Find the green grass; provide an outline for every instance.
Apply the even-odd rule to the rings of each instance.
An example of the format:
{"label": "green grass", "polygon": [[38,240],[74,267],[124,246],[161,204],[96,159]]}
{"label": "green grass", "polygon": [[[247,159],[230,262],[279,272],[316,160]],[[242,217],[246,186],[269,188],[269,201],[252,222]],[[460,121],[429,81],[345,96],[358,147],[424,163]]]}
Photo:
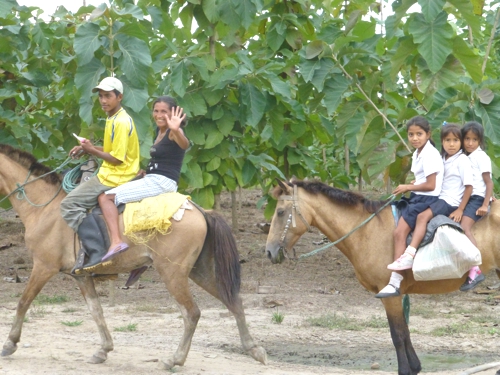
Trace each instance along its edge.
{"label": "green grass", "polygon": [[308,318],[306,321],[312,326],[322,327],[330,329],[335,329],[356,331],[360,331],[366,328],[383,329],[388,328],[388,323],[387,319],[381,317],[373,316],[368,320],[359,320],[350,318],[345,315],[340,316],[335,313],[333,314],[329,314],[323,315],[319,317],[313,318]]}
{"label": "green grass", "polygon": [[133,332],[137,330],[137,323],[132,323],[125,326],[117,327],[113,330],[115,331],[120,332]]}
{"label": "green grass", "polygon": [[331,329],[337,329],[358,331],[362,329],[362,328],[359,322],[344,315],[340,316],[335,313],[333,314],[329,314],[323,315],[319,317],[313,318],[308,318],[306,321],[313,326],[321,327]]}
{"label": "green grass", "polygon": [[66,308],[61,311],[64,313],[72,313],[78,311],[77,309],[73,308]]}
{"label": "green grass", "polygon": [[47,296],[47,295],[40,294],[34,299],[33,303],[38,304],[59,304],[64,303],[69,301],[69,297],[62,295]]}
{"label": "green grass", "polygon": [[79,326],[84,322],[82,321],[62,321],[61,323],[64,325],[72,327]]}
{"label": "green grass", "polygon": [[277,324],[281,324],[283,321],[285,316],[277,310],[278,311],[273,312],[272,317],[271,319],[272,323]]}
{"label": "green grass", "polygon": [[440,337],[443,336],[447,336],[461,334],[479,333],[481,330],[469,323],[452,323],[454,324],[447,325],[443,327],[438,327],[433,329],[429,334],[432,336],[436,336]]}

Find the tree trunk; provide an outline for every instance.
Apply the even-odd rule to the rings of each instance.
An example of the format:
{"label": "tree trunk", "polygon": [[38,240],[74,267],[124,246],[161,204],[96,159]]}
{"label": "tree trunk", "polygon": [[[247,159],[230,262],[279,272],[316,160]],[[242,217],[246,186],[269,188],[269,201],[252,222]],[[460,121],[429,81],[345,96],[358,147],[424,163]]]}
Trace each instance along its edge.
{"label": "tree trunk", "polygon": [[235,191],[231,191],[231,196],[232,220],[232,227],[233,231],[237,231],[238,229],[238,216],[237,211],[238,213],[237,204],[236,193]]}
{"label": "tree trunk", "polygon": [[215,194],[214,197],[214,210],[216,211],[220,211],[221,206],[220,205],[220,194]]}

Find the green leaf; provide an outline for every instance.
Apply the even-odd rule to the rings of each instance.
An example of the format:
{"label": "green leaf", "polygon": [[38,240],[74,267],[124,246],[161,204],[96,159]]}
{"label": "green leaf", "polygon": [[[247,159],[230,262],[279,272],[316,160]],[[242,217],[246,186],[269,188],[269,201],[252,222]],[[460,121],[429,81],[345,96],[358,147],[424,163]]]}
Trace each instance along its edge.
{"label": "green leaf", "polygon": [[324,91],[325,95],[323,100],[329,116],[335,113],[338,107],[341,102],[343,95],[349,87],[349,82],[344,76],[336,73],[333,77],[325,81],[325,86]]}
{"label": "green leaf", "polygon": [[201,5],[204,13],[208,20],[212,23],[216,23],[219,19],[218,8],[217,10],[216,4],[216,0],[204,0]]}
{"label": "green leaf", "polygon": [[197,190],[196,190],[191,193],[191,197],[194,199],[192,200],[206,209],[211,209],[214,205],[214,195],[211,187],[208,187]]}
{"label": "green leaf", "polygon": [[118,41],[119,47],[122,54],[118,61],[120,67],[129,80],[131,86],[138,88],[144,88],[149,74],[152,61],[148,45],[142,40],[123,34],[117,34],[116,38]]}
{"label": "green leaf", "polygon": [[0,18],[6,18],[12,14],[12,9],[18,6],[16,0],[2,0],[0,3]]}
{"label": "green leaf", "polygon": [[179,104],[184,110],[185,113],[189,116],[204,116],[207,112],[207,107],[204,99],[202,95],[197,92],[193,92],[191,93],[187,93],[182,97],[178,100]]}
{"label": "green leaf", "polygon": [[312,59],[316,57],[322,53],[324,49],[324,42],[320,40],[317,40],[313,41],[307,45],[305,50],[306,54],[306,59]]}
{"label": "green leaf", "polygon": [[496,97],[489,105],[484,105],[480,103],[475,102],[474,112],[481,118],[481,122],[483,126],[485,134],[485,138],[491,139],[490,140],[497,145],[500,140],[500,128],[498,125],[500,122],[500,98]]}
{"label": "green leaf", "polygon": [[246,121],[248,125],[253,126],[257,125],[261,119],[264,113],[266,106],[266,99],[264,94],[257,88],[251,84],[243,84],[243,82],[240,86],[240,103],[245,103],[247,109],[246,114]]}
{"label": "green leaf", "polygon": [[194,162],[190,162],[187,166],[186,175],[188,182],[189,186],[193,188],[203,188],[203,176],[202,171],[199,165],[198,164]]}
{"label": "green leaf", "polygon": [[90,23],[85,23],[78,28],[75,35],[74,44],[74,49],[77,56],[77,60],[80,65],[85,65],[89,63],[94,57],[95,51],[101,46],[101,42],[99,40],[99,35],[100,27],[96,24],[88,22]]}
{"label": "green leaf", "polygon": [[219,157],[215,157],[209,161],[206,166],[206,171],[211,172],[209,171],[214,171],[218,169],[221,163],[221,159]]}
{"label": "green leaf", "polygon": [[132,83],[128,76],[119,77],[123,84],[124,88],[123,100],[122,102],[124,106],[128,106],[136,112],[140,112],[146,105],[149,98],[147,87],[138,88],[132,85]]}
{"label": "green leaf", "polygon": [[137,19],[138,20],[140,20],[144,19],[144,14],[142,10],[137,6],[131,3],[127,3],[124,7],[120,9],[114,6],[112,6],[112,10],[119,15],[124,16],[129,15]]}
{"label": "green leaf", "polygon": [[184,61],[180,61],[180,62],[172,67],[172,73],[171,77],[172,87],[174,91],[181,97],[183,97],[186,91],[186,89],[189,85],[189,81],[191,77],[190,73]]}
{"label": "green leaf", "polygon": [[257,168],[247,159],[246,159],[243,166],[242,171],[242,177],[243,183],[245,186],[251,183],[251,182],[253,178],[257,172]]}
{"label": "green leaf", "polygon": [[221,133],[217,132],[212,132],[208,134],[205,144],[205,148],[208,149],[214,148],[216,146],[220,144],[224,137]]}
{"label": "green leaf", "polygon": [[455,19],[464,19],[467,25],[472,31],[475,34],[482,34],[481,25],[481,17],[477,17],[477,15],[481,15],[482,11],[482,7],[478,6],[481,1],[484,7],[484,0],[447,0],[452,6],[449,12],[453,12],[456,8],[459,13],[455,14]]}
{"label": "green leaf", "polygon": [[447,22],[447,12],[441,12],[435,19],[430,22],[426,21],[423,15],[418,14],[410,20],[409,30],[418,46],[418,50],[426,61],[430,69],[433,73],[437,72],[441,68],[452,51],[452,44],[451,39],[453,35],[453,30]]}
{"label": "green leaf", "polygon": [[228,136],[233,129],[233,128],[235,124],[235,120],[232,114],[231,114],[226,111],[222,117],[216,121],[218,129],[224,136]]}
{"label": "green leaf", "polygon": [[418,0],[419,5],[420,3],[422,13],[427,21],[431,21],[435,19],[439,13],[443,10],[443,7],[446,1],[447,0]]}
{"label": "green leaf", "polygon": [[467,44],[462,38],[457,36],[454,40],[453,47],[453,53],[456,58],[464,65],[467,71],[471,77],[476,83],[481,83],[483,76],[481,68],[481,62],[480,58]]}
{"label": "green leaf", "polygon": [[76,71],[74,82],[76,87],[83,97],[90,97],[92,94],[92,90],[98,83],[102,75],[106,70],[104,66],[101,61],[95,58],[92,58],[87,65],[79,65]]}
{"label": "green leaf", "polygon": [[201,129],[200,128],[199,124],[193,123],[190,122],[186,128],[185,129],[186,135],[189,140],[195,144],[200,145],[204,145],[205,143],[205,136],[203,130]]}
{"label": "green leaf", "polygon": [[256,6],[252,0],[232,0],[228,1],[226,0],[226,4],[231,3],[234,8],[235,12],[239,17],[241,21],[242,26],[246,29],[248,29],[252,23],[255,16],[257,12]]}

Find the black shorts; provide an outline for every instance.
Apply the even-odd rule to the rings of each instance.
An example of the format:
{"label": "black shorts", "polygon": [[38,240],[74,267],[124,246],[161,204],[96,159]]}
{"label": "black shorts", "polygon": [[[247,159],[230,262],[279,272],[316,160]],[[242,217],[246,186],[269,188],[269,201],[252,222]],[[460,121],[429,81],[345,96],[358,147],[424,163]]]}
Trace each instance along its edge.
{"label": "black shorts", "polygon": [[410,198],[408,199],[403,199],[409,202],[407,206],[401,209],[401,215],[412,230],[415,228],[417,217],[420,213],[424,211],[431,206],[431,204],[438,200],[438,196],[433,196],[411,193]]}
{"label": "black shorts", "polygon": [[463,216],[465,216],[469,217],[475,221],[479,220],[483,216],[476,215],[477,209],[481,207],[482,206],[484,201],[484,197],[477,195],[472,195],[469,199],[469,200],[464,210]]}
{"label": "black shorts", "polygon": [[430,205],[430,207],[432,211],[434,217],[441,214],[447,217],[457,209],[459,207],[456,207],[452,206],[442,199],[438,199],[438,200]]}

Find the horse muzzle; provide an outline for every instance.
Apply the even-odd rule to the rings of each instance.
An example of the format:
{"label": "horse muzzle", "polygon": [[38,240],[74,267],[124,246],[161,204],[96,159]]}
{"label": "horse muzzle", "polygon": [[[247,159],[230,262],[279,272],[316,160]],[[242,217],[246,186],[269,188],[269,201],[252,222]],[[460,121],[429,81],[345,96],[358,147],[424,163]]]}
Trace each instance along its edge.
{"label": "horse muzzle", "polygon": [[266,248],[266,252],[268,259],[270,259],[273,264],[280,264],[285,258],[284,251],[283,247],[279,247],[276,252],[276,249],[272,249]]}

